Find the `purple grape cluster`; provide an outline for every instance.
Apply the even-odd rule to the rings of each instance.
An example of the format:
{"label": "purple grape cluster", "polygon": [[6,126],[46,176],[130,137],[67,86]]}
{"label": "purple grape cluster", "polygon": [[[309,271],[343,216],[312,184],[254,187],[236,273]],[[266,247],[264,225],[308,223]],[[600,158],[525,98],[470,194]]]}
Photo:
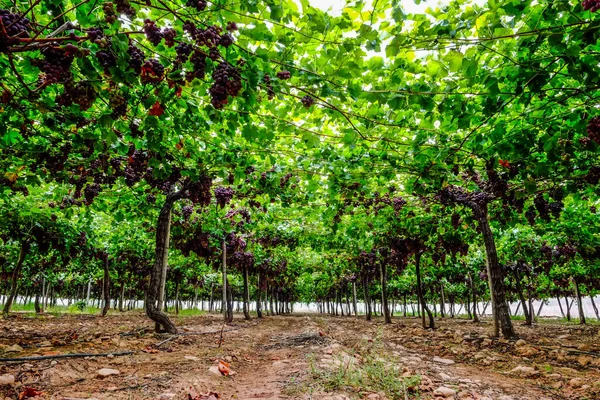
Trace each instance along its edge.
{"label": "purple grape cluster", "polygon": [[221,40],[221,33],[222,29],[216,26],[208,26],[205,30],[198,29],[194,32],[194,36],[199,46],[205,46],[209,48],[213,48],[220,44]]}
{"label": "purple grape cluster", "polygon": [[583,0],[582,2],[582,6],[584,10],[588,10],[592,12],[596,12],[600,7],[600,0]]}
{"label": "purple grape cluster", "polygon": [[275,94],[274,90],[272,85],[270,76],[267,74],[265,74],[263,78],[263,82],[264,82],[267,89],[267,91],[268,99],[271,100],[274,98]]}
{"label": "purple grape cluster", "polygon": [[131,68],[138,74],[140,74],[142,70],[142,67],[145,61],[145,56],[144,52],[134,45],[130,43],[127,52],[129,56],[129,60],[128,63]]}
{"label": "purple grape cluster", "polygon": [[239,93],[242,87],[240,73],[232,66],[226,62],[222,62],[217,67],[215,71],[213,72],[212,77],[214,81],[209,90],[211,97],[211,104],[217,109],[223,108],[228,102],[228,96],[236,97]]}
{"label": "purple grape cluster", "polygon": [[14,14],[9,11],[4,9],[0,9],[0,19],[3,29],[0,29],[0,31],[5,31],[7,37],[30,38],[29,31],[31,28],[31,24],[30,20],[25,17],[22,17],[18,14]]}
{"label": "purple grape cluster", "polygon": [[189,184],[187,190],[187,196],[194,204],[202,206],[206,206],[210,204],[211,197],[211,193],[212,179],[207,176],[201,176],[198,181]]}
{"label": "purple grape cluster", "polygon": [[116,58],[113,52],[109,49],[105,50],[99,51],[96,53],[96,57],[99,63],[104,69],[114,67],[116,66]]}
{"label": "purple grape cluster", "polygon": [[207,6],[207,2],[204,0],[189,0],[186,2],[186,6],[195,8],[198,11],[203,11],[205,10]]}
{"label": "purple grape cluster", "polygon": [[135,17],[136,13],[136,11],[131,5],[128,0],[116,0],[116,9],[118,13],[127,15],[127,16],[131,18]]}
{"label": "purple grape cluster", "polygon": [[236,22],[230,21],[227,23],[226,30],[230,32],[237,31],[238,29]]}
{"label": "purple grape cluster", "polygon": [[216,201],[219,207],[222,208],[226,205],[230,203],[233,197],[234,193],[233,189],[232,189],[228,187],[219,186],[215,188],[214,192]]}
{"label": "purple grape cluster", "polygon": [[70,69],[75,57],[73,53],[62,47],[49,46],[42,50],[41,52],[44,58],[43,60],[33,60],[32,64],[36,65],[44,75],[40,77],[41,84],[45,85],[59,82],[68,81],[72,75]]}
{"label": "purple grape cluster", "polygon": [[[600,117],[596,116],[589,120],[587,127],[587,134],[589,139],[599,144],[600,144]],[[599,6],[600,5],[600,1],[598,1]]]}
{"label": "purple grape cluster", "polygon": [[302,105],[306,108],[310,108],[315,102],[315,100],[312,96],[308,95],[302,97],[301,100]]}
{"label": "purple grape cluster", "polygon": [[108,2],[104,4],[103,9],[105,16],[105,21],[110,24],[112,24],[117,21],[117,16],[114,8],[114,4],[112,2]]}
{"label": "purple grape cluster", "polygon": [[189,205],[182,207],[182,216],[183,216],[185,221],[188,221],[194,210],[193,206]]}
{"label": "purple grape cluster", "polygon": [[190,82],[194,78],[203,79],[206,74],[206,55],[198,51],[195,51],[190,58],[190,61],[193,65],[193,70],[190,75],[188,79]]}
{"label": "purple grape cluster", "polygon": [[150,20],[151,19],[146,19],[143,26],[143,30],[146,36],[147,40],[155,46],[157,46],[161,42],[163,38],[163,34],[154,21]]}
{"label": "purple grape cluster", "polygon": [[90,183],[92,184],[87,185],[84,190],[84,195],[86,203],[86,205],[90,205],[99,194],[101,190],[101,188],[99,184],[95,183]]}
{"label": "purple grape cluster", "polygon": [[290,71],[286,70],[281,71],[277,72],[277,78],[281,79],[282,80],[287,80],[291,78],[291,74]]}
{"label": "purple grape cluster", "polygon": [[227,48],[232,45],[234,41],[232,35],[228,33],[224,34],[223,34],[220,39],[219,44],[224,47]]}
{"label": "purple grape cluster", "polygon": [[193,50],[193,48],[190,44],[182,42],[176,46],[177,61],[181,63],[183,63],[187,61],[189,57]]}
{"label": "purple grape cluster", "polygon": [[164,28],[162,32],[162,36],[165,40],[165,44],[169,47],[173,47],[175,43],[174,39],[176,38],[177,32],[172,28]]}
{"label": "purple grape cluster", "polygon": [[146,61],[142,67],[141,80],[144,83],[155,83],[161,81],[163,77],[164,73],[164,66],[156,59],[153,58]]}
{"label": "purple grape cluster", "polygon": [[56,102],[61,106],[69,106],[73,104],[78,104],[81,110],[88,110],[93,104],[96,99],[97,95],[96,91],[90,83],[86,81],[82,81],[75,83],[72,80],[64,84],[64,92],[56,97]]}

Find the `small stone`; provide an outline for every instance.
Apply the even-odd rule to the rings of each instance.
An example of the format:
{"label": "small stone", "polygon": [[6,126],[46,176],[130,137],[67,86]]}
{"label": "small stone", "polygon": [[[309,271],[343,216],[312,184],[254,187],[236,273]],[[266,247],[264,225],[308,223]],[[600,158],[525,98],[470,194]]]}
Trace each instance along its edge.
{"label": "small stone", "polygon": [[15,381],[15,379],[14,375],[6,374],[2,375],[0,375],[0,386],[5,385],[10,385],[14,383]]}
{"label": "small stone", "polygon": [[158,397],[159,400],[167,400],[176,398],[177,394],[175,393],[170,392],[167,392],[160,394]]}
{"label": "small stone", "polygon": [[184,359],[191,361],[200,361],[200,358],[199,358],[195,356],[186,355],[188,356],[184,356]]}
{"label": "small stone", "polygon": [[52,343],[49,341],[45,341],[40,343],[36,346],[41,347],[52,347]]}
{"label": "small stone", "polygon": [[527,345],[527,342],[524,340],[522,339],[520,339],[516,341],[515,344],[516,347],[519,347]]}
{"label": "small stone", "polygon": [[6,354],[7,353],[14,352],[22,352],[23,350],[23,348],[17,344],[15,344],[5,349]]}
{"label": "small stone", "polygon": [[532,367],[528,367],[519,365],[509,372],[509,374],[515,375],[526,376],[526,377],[538,375],[540,372],[534,368]]}
{"label": "small stone", "polygon": [[208,370],[210,373],[218,376],[222,376],[221,372],[219,370],[218,366],[211,366]]}
{"label": "small stone", "polygon": [[583,379],[579,378],[574,378],[569,381],[569,386],[576,388],[583,386],[584,382]]}
{"label": "small stone", "polygon": [[121,371],[114,369],[107,368],[103,368],[99,370],[96,373],[97,378],[105,378],[114,375],[119,375]]}
{"label": "small stone", "polygon": [[440,378],[444,381],[448,381],[452,379],[449,375],[443,372],[439,373]]}
{"label": "small stone", "polygon": [[442,386],[441,386],[433,392],[434,396],[442,397],[446,398],[454,396],[456,393],[456,391],[448,387]]}
{"label": "small stone", "polygon": [[106,356],[108,357],[107,358],[111,359],[115,358],[114,354],[110,354]]}
{"label": "small stone", "polygon": [[433,362],[439,363],[447,365],[451,365],[456,363],[453,360],[441,358],[436,356],[436,357],[433,358]]}
{"label": "small stone", "polygon": [[577,360],[580,365],[585,367],[586,366],[590,364],[593,361],[591,357],[583,355],[579,357],[578,358]]}

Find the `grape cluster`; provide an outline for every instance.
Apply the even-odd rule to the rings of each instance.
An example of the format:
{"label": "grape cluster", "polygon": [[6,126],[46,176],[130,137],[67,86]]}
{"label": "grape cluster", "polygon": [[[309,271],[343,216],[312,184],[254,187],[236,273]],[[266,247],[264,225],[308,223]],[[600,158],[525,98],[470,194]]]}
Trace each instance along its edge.
{"label": "grape cluster", "polygon": [[144,52],[134,45],[130,43],[127,52],[129,56],[129,60],[128,63],[131,68],[138,74],[140,74],[145,60],[145,56]]}
{"label": "grape cluster", "polygon": [[108,2],[104,4],[103,9],[105,16],[105,21],[110,24],[112,24],[117,21],[117,16],[114,8],[114,4],[112,2]]}
{"label": "grape cluster", "polygon": [[41,85],[45,85],[69,80],[71,77],[71,73],[70,68],[74,60],[74,53],[68,50],[64,47],[49,46],[42,50],[41,52],[44,58],[43,60],[34,60],[32,64],[36,65],[44,75],[40,79]]}
{"label": "grape cluster", "polygon": [[215,80],[209,90],[209,92],[212,98],[210,103],[217,109],[222,109],[228,102],[228,96],[234,97],[238,95],[242,87],[241,78],[238,71],[232,66],[226,62],[221,62],[211,76]]}
{"label": "grape cluster", "polygon": [[595,12],[600,9],[600,0],[583,0],[582,2],[582,6],[584,10],[588,10],[592,12]]}
{"label": "grape cluster", "polygon": [[263,82],[264,82],[267,89],[267,93],[269,101],[270,100],[272,100],[275,95],[275,93],[272,85],[270,76],[267,74],[265,74],[263,78]]}
{"label": "grape cluster", "polygon": [[561,202],[550,202],[548,206],[549,210],[556,219],[558,219],[559,218],[563,208],[564,204]]}
{"label": "grape cluster", "polygon": [[238,29],[236,22],[230,21],[227,23],[226,30],[230,32],[237,31]]}
{"label": "grape cluster", "polygon": [[6,51],[13,44],[18,42],[17,38],[26,38],[30,37],[29,32],[31,28],[29,19],[20,16],[20,15],[11,13],[8,10],[0,9],[0,52]]}
{"label": "grape cluster", "polygon": [[189,205],[182,207],[182,214],[186,222],[187,221],[188,221],[194,210],[193,206]]}
{"label": "grape cluster", "polygon": [[126,115],[127,109],[127,100],[118,90],[113,90],[109,96],[109,104],[112,110],[111,117],[115,120],[122,116]]}
{"label": "grape cluster", "polygon": [[187,61],[189,57],[193,50],[193,48],[190,44],[182,42],[176,46],[177,61],[183,63]]}
{"label": "grape cluster", "polygon": [[188,78],[190,81],[194,78],[203,79],[206,73],[206,55],[198,51],[195,51],[190,58],[190,61],[193,65],[193,70],[190,74]]}
{"label": "grape cluster", "polygon": [[218,61],[221,57],[221,55],[218,49],[216,48],[211,48],[209,51],[209,58],[214,61]]}
{"label": "grape cluster", "polygon": [[125,183],[130,187],[142,179],[143,175],[147,172],[147,165],[149,157],[146,153],[135,150],[130,156],[128,160],[128,164],[124,170]]}
{"label": "grape cluster", "polygon": [[157,46],[161,42],[163,38],[163,34],[155,23],[155,22],[149,19],[146,19],[143,26],[143,30],[146,36],[147,40],[155,46]]}
{"label": "grape cluster", "polygon": [[290,71],[286,70],[281,71],[277,72],[277,78],[281,79],[282,80],[287,80],[291,78],[291,74]]}
{"label": "grape cluster", "polygon": [[151,204],[155,204],[156,202],[156,196],[152,194],[148,194],[146,197],[146,201]]}
{"label": "grape cluster", "polygon": [[96,53],[96,57],[99,63],[102,67],[106,69],[108,68],[115,67],[116,65],[116,58],[114,54],[110,48],[106,50],[99,51]]}
{"label": "grape cluster", "polygon": [[531,226],[534,226],[536,224],[536,220],[537,214],[534,207],[529,207],[525,213],[525,216],[528,222]]}
{"label": "grape cluster", "polygon": [[84,195],[86,203],[86,205],[90,205],[97,196],[98,196],[101,189],[100,185],[97,183],[92,183],[88,185],[87,185],[84,190]]}
{"label": "grape cluster", "polygon": [[196,26],[193,22],[189,21],[187,21],[183,23],[183,30],[188,33],[191,37],[195,37],[196,32],[197,30]]}
{"label": "grape cluster", "polygon": [[314,104],[315,100],[312,96],[308,95],[306,95],[300,99],[302,104],[305,108],[309,108]]}
{"label": "grape cluster", "polygon": [[392,199],[392,205],[396,214],[398,214],[403,207],[407,204],[406,200],[401,197],[396,197]]}
{"label": "grape cluster", "polygon": [[233,197],[234,193],[232,189],[228,187],[219,186],[215,188],[214,192],[216,201],[219,206],[219,207],[223,208],[225,205],[230,203]]}
{"label": "grape cluster", "polygon": [[454,229],[457,229],[460,225],[460,215],[456,213],[453,213],[451,217],[451,223]]}
{"label": "grape cluster", "polygon": [[586,175],[586,181],[591,184],[594,185],[598,184],[600,181],[600,166],[595,165],[589,168],[588,172]]}
{"label": "grape cluster", "polygon": [[141,80],[144,83],[154,83],[158,82],[163,79],[164,70],[164,66],[156,59],[153,58],[146,61],[142,67]]}
{"label": "grape cluster", "polygon": [[287,184],[292,176],[294,176],[290,173],[287,173],[286,175],[280,178],[280,181],[279,186],[282,188],[284,188]]}
{"label": "grape cluster", "polygon": [[92,42],[96,44],[100,44],[101,43],[101,39],[104,38],[104,33],[102,29],[100,28],[95,28],[93,27],[86,30],[87,34],[87,38]]}
{"label": "grape cluster", "polygon": [[219,44],[224,47],[227,48],[233,44],[233,37],[231,34],[225,33],[227,34],[223,34],[220,39]]}
{"label": "grape cluster", "polygon": [[542,194],[539,194],[535,196],[534,200],[534,204],[535,208],[543,220],[547,221],[549,220],[549,216],[550,208],[548,203]]}
{"label": "grape cluster", "polygon": [[131,18],[135,17],[136,13],[136,11],[131,5],[128,0],[116,0],[116,8],[118,13],[127,15],[127,16]]}
{"label": "grape cluster", "polygon": [[[588,138],[599,144],[600,144],[600,116],[596,116],[589,120],[587,127],[587,130]],[[600,0],[598,3],[600,8]]]}
{"label": "grape cluster", "polygon": [[73,81],[69,81],[64,85],[65,91],[56,97],[56,102],[61,106],[69,106],[73,104],[78,104],[81,110],[88,110],[92,105],[96,99],[97,95],[96,91],[90,83],[86,81],[82,81],[75,83]]}
{"label": "grape cluster", "polygon": [[199,29],[194,32],[194,36],[197,41],[197,44],[201,46],[206,46],[209,48],[213,48],[217,46],[221,41],[221,37],[220,32],[221,34],[222,29],[216,26],[209,26],[203,30]]}
{"label": "grape cluster", "polygon": [[172,28],[166,28],[162,30],[162,35],[165,40],[165,44],[169,47],[173,47],[175,43],[174,39],[176,38],[177,32]]}
{"label": "grape cluster", "polygon": [[186,6],[195,8],[198,11],[203,11],[206,9],[207,5],[207,4],[206,0],[189,0],[186,2]]}
{"label": "grape cluster", "polygon": [[197,181],[189,184],[187,190],[187,197],[195,204],[203,206],[206,206],[210,204],[211,194],[212,178],[204,176]]}
{"label": "grape cluster", "polygon": [[596,214],[597,210],[598,209],[594,206],[591,206],[590,209],[590,213],[595,214]]}

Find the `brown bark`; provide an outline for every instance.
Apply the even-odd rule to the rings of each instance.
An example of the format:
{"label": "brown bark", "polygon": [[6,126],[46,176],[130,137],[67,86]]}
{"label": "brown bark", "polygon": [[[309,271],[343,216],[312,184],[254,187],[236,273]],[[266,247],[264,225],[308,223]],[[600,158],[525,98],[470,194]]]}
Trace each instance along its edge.
{"label": "brown bark", "polygon": [[107,254],[104,260],[103,270],[104,268],[103,285],[103,290],[104,302],[103,307],[101,312],[101,316],[104,317],[110,309],[110,284],[109,263],[109,259]]}
{"label": "brown bark", "polygon": [[584,311],[583,307],[582,296],[580,291],[578,279],[574,277],[573,280],[578,303],[579,321],[580,324],[586,324],[586,320]]}
{"label": "brown bark", "polygon": [[381,261],[380,266],[381,292],[382,300],[382,312],[384,316],[385,322],[386,324],[390,324],[392,322],[390,313],[389,308],[387,294],[387,273],[385,264]]}
{"label": "brown bark", "polygon": [[249,275],[248,268],[245,264],[243,273],[244,289],[243,309],[245,320],[250,320],[251,319],[250,314],[250,309],[249,311],[250,305],[249,284],[248,279],[249,281]]}
{"label": "brown bark", "polygon": [[[432,314],[425,302],[421,280],[420,263],[422,253],[418,251],[415,255],[415,265],[417,281],[417,293],[421,309],[421,313],[422,325],[424,329],[434,329],[434,319]],[[429,326],[427,326],[425,319],[425,313],[427,313],[429,320]]]}
{"label": "brown bark", "polygon": [[150,277],[150,283],[146,295],[145,307],[147,316],[156,323],[156,330],[159,331],[161,326],[169,333],[177,333],[177,329],[173,323],[166,314],[162,312],[157,304],[161,282],[165,275],[163,272],[167,265],[170,234],[171,211],[174,203],[182,197],[182,192],[176,192],[168,195],[159,215],[156,232],[156,239],[155,260]]}
{"label": "brown bark", "polygon": [[12,304],[17,294],[18,284],[18,280],[22,267],[24,261],[29,251],[30,247],[30,242],[24,241],[21,246],[18,260],[12,275],[12,279],[10,293],[8,297],[4,306],[3,312],[4,318],[8,318]]}
{"label": "brown bark", "polygon": [[513,327],[509,312],[508,304],[505,295],[505,289],[503,273],[498,260],[497,250],[495,244],[493,234],[487,216],[487,204],[481,205],[473,203],[468,205],[472,208],[475,217],[478,222],[484,241],[486,252],[486,265],[490,289],[490,293],[492,306],[492,312],[494,319],[494,336],[498,336],[501,328],[504,337],[508,339],[512,339],[517,337]]}

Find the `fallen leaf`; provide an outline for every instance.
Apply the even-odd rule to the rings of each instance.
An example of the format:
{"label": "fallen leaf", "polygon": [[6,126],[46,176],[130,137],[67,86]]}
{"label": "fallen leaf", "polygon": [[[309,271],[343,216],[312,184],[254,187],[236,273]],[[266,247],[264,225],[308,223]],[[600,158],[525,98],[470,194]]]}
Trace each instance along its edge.
{"label": "fallen leaf", "polygon": [[150,346],[147,346],[141,350],[146,353],[153,354],[159,353],[159,350]]}
{"label": "fallen leaf", "polygon": [[164,110],[158,101],[156,101],[153,106],[152,106],[148,112],[148,115],[155,116],[160,116],[164,114]]}
{"label": "fallen leaf", "polygon": [[218,366],[219,372],[221,372],[221,374],[225,376],[229,376],[231,372],[230,368],[230,364],[222,360],[220,360]]}
{"label": "fallen leaf", "polygon": [[189,391],[187,400],[216,400],[220,399],[220,397],[218,393],[214,392],[208,392],[204,394],[196,394],[190,387],[190,393]]}
{"label": "fallen leaf", "polygon": [[19,395],[18,400],[21,400],[33,397],[40,396],[44,395],[45,393],[33,388],[27,387],[25,387],[21,392]]}

